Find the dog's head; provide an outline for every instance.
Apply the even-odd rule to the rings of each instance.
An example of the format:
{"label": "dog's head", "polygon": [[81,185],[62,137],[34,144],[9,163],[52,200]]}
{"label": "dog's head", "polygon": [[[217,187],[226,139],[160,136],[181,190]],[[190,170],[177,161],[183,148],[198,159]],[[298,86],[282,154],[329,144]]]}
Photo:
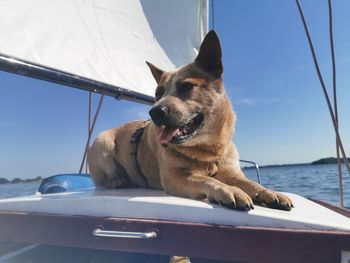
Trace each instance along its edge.
{"label": "dog's head", "polygon": [[149,113],[154,124],[160,128],[160,140],[161,144],[165,145],[169,143],[174,144],[194,144],[196,139],[213,132],[218,128],[214,126],[219,124],[222,113],[223,103],[226,98],[222,81],[223,68],[222,61],[222,56],[220,43],[217,35],[214,31],[210,31],[206,36],[201,45],[199,53],[195,60],[191,63],[172,72],[166,72],[146,61],[158,85],[155,92],[156,102]]}

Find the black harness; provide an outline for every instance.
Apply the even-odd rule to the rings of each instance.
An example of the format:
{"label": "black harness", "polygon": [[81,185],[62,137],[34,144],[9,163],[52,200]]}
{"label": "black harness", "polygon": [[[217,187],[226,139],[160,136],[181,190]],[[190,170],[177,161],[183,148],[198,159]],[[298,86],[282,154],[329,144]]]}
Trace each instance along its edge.
{"label": "black harness", "polygon": [[138,156],[138,146],[145,129],[148,126],[150,122],[150,120],[146,120],[143,125],[135,131],[131,138],[130,142],[133,146],[134,145],[131,155],[133,155],[134,167],[135,165],[138,174],[143,178],[145,183],[146,183],[146,187],[148,187],[148,184],[147,177],[143,174],[141,169],[137,160]]}

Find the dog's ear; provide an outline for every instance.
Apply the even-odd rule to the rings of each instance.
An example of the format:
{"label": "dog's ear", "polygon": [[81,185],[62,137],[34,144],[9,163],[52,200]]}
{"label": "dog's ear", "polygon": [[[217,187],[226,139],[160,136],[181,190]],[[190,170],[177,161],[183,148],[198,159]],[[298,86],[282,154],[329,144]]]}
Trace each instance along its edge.
{"label": "dog's ear", "polygon": [[221,78],[223,71],[222,58],[222,54],[220,42],[218,37],[215,31],[211,30],[206,36],[203,41],[200,48],[199,53],[195,60],[195,64],[201,68],[206,72],[212,75],[217,78]]}
{"label": "dog's ear", "polygon": [[160,80],[162,75],[164,72],[164,71],[158,68],[151,63],[147,61],[146,62],[146,63],[150,69],[153,76],[157,83],[159,83]]}

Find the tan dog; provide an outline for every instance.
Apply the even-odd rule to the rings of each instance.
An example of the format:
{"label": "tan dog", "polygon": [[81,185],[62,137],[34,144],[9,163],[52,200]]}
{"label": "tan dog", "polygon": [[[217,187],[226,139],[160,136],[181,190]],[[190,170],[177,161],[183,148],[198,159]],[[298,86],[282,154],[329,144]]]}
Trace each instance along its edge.
{"label": "tan dog", "polygon": [[246,178],[240,168],[238,152],[232,141],[234,129],[235,117],[230,101],[225,93],[222,78],[223,69],[219,39],[214,31],[209,31],[202,44],[198,55],[194,62],[172,72],[165,72],[147,62],[158,85],[156,89],[156,103],[150,111],[151,122],[138,121],[132,122],[120,127],[102,132],[95,141],[88,153],[88,160],[91,174],[96,185],[108,188],[129,187],[146,187],[160,189],[164,189],[167,193],[189,198],[202,199],[206,198],[210,201],[220,203],[227,207],[248,210],[253,208],[253,202],[265,205],[272,208],[290,210],[293,206],[291,200],[285,195],[268,189]]}

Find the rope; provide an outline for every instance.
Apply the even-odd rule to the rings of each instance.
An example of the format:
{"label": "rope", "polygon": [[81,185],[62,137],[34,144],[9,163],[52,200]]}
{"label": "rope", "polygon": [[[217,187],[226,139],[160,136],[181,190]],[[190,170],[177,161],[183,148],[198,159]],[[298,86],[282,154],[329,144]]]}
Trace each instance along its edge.
{"label": "rope", "polygon": [[[333,88],[333,96],[334,102],[333,102],[335,118],[338,129],[339,129],[339,121],[338,117],[337,100],[336,79],[336,71],[335,54],[334,47],[333,32],[332,5],[331,0],[328,0],[329,22],[329,27],[330,45],[331,49],[332,65]],[[343,183],[342,178],[342,172],[340,155],[339,148],[339,142],[337,138],[336,139],[336,152],[337,156],[338,172],[339,192],[340,198],[340,207],[344,207]]]}
{"label": "rope", "polygon": [[[314,64],[322,90],[324,94],[329,112],[330,113],[332,122],[336,136],[337,142],[338,140],[339,148],[341,153],[345,164],[349,175],[350,175],[350,166],[345,153],[338,129],[338,125],[332,108],[328,93],[325,86],[320,70],[316,56],[312,41],[308,29],[302,9],[300,5],[299,0],[295,0],[297,5],[298,9],[303,25],[305,32],[306,33],[309,45],[311,51]],[[332,70],[335,70],[335,66],[334,69]]]}
{"label": "rope", "polygon": [[88,149],[90,144],[91,136],[93,132],[97,118],[99,114],[100,110],[104,97],[103,93],[100,97],[99,104],[92,122],[91,127],[89,130],[88,136],[84,152],[83,157],[79,171],[79,174],[83,173],[82,172],[86,157]]}

